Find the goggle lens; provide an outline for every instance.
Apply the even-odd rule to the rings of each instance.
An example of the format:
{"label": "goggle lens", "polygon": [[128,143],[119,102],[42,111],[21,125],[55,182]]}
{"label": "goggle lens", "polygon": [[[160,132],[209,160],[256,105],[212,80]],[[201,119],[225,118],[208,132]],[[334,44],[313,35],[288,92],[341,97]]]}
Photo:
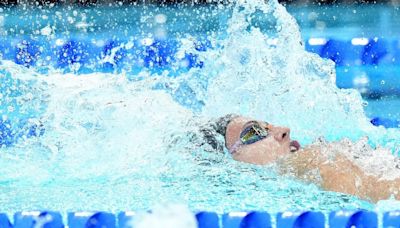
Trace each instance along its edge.
{"label": "goggle lens", "polygon": [[264,128],[257,124],[253,124],[253,125],[247,127],[241,132],[240,137],[242,143],[246,145],[254,143],[267,137],[268,135],[268,130]]}

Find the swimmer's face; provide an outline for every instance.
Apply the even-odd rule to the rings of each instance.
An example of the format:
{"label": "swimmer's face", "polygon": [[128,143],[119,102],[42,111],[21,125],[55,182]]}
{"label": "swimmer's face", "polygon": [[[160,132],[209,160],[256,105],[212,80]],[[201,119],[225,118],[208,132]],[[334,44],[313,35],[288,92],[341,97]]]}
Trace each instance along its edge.
{"label": "swimmer's face", "polygon": [[[262,165],[274,162],[279,158],[291,152],[299,149],[300,145],[295,141],[291,141],[290,136],[290,128],[275,126],[265,122],[243,117],[236,117],[228,124],[225,137],[226,146],[235,160],[249,163]],[[255,130],[260,129],[265,133],[260,137],[254,133],[252,126],[255,126]]]}

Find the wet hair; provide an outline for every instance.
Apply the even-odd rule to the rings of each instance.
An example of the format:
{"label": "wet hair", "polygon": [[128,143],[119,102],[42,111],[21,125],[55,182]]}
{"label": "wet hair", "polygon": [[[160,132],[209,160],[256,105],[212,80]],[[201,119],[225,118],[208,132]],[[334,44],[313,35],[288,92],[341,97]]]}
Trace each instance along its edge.
{"label": "wet hair", "polygon": [[209,121],[207,124],[200,127],[200,132],[202,136],[202,138],[203,144],[207,144],[211,146],[212,149],[217,151],[219,152],[223,152],[225,147],[226,147],[225,138],[227,126],[231,120],[239,116],[234,114],[233,114],[229,114],[222,117]]}

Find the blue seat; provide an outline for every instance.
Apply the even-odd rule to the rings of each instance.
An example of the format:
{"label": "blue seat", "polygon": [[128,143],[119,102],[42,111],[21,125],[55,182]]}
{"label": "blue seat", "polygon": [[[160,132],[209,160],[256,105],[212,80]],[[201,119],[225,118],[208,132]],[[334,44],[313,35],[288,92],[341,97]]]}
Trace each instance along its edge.
{"label": "blue seat", "polygon": [[198,228],[218,228],[219,226],[219,216],[214,212],[198,212],[197,214],[196,212],[196,217],[198,225]]}
{"label": "blue seat", "polygon": [[365,65],[378,65],[382,59],[384,59],[387,54],[389,53],[388,48],[389,48],[389,44],[386,40],[382,39],[370,39],[368,44],[366,45],[365,46],[362,55],[362,63]]}
{"label": "blue seat", "polygon": [[135,212],[127,211],[125,212],[120,212],[118,215],[118,227],[121,228],[129,228],[133,227],[132,224],[135,214]]}
{"label": "blue seat", "polygon": [[269,214],[265,212],[232,212],[230,213],[224,214],[222,218],[222,227],[227,228],[256,228],[260,227],[265,228],[272,227],[271,224],[271,219]]}
{"label": "blue seat", "polygon": [[327,41],[327,42],[322,48],[320,52],[320,56],[324,58],[328,58],[335,62],[337,65],[342,66],[348,66],[359,65],[361,62],[361,57],[363,46],[355,45],[352,44],[351,41],[344,41],[331,39]]}
{"label": "blue seat", "polygon": [[391,212],[387,212],[383,214],[383,228],[399,228],[400,226],[400,211],[393,211]]}
{"label": "blue seat", "polygon": [[52,228],[63,228],[64,226],[61,214],[57,212],[46,211],[42,212],[38,211],[31,211],[27,212],[18,212],[14,214],[14,228],[31,228],[35,227]]}
{"label": "blue seat", "polygon": [[144,62],[144,66],[148,68],[160,68],[165,69],[163,68],[171,67],[171,65],[175,60],[175,56],[177,45],[176,41],[172,40],[157,40],[152,43],[152,44],[141,47],[144,49],[142,53],[142,58]]}
{"label": "blue seat", "polygon": [[313,53],[320,54],[322,49],[326,43],[325,44],[321,43],[309,43],[313,40],[312,39],[316,39],[314,38],[310,38],[310,39],[306,39],[305,44],[305,50],[306,50]]}
{"label": "blue seat", "polygon": [[67,68],[73,65],[78,63],[82,66],[83,66],[88,63],[89,55],[89,51],[88,53],[89,46],[87,42],[71,40],[67,42],[58,50],[58,60],[57,62],[59,67],[63,68]]}
{"label": "blue seat", "polygon": [[377,214],[373,212],[361,210],[359,211],[341,211],[331,212],[329,216],[329,226],[332,228],[351,228],[349,227],[376,228],[378,225]]}
{"label": "blue seat", "polygon": [[105,62],[102,67],[103,71],[110,72],[121,68],[123,64],[123,60],[127,57],[127,51],[123,43],[115,40],[109,40],[102,49],[100,57],[101,60],[104,60],[106,58],[112,58],[110,62]]}
{"label": "blue seat", "polygon": [[371,123],[376,126],[384,126],[386,128],[399,128],[400,126],[400,120],[387,119],[385,118],[376,117],[370,120]]}
{"label": "blue seat", "polygon": [[336,63],[338,65],[344,65],[344,61],[346,53],[346,42],[334,40],[328,40],[328,41],[322,48],[320,54],[321,57],[330,59]]}
{"label": "blue seat", "polygon": [[31,40],[23,40],[16,45],[15,56],[15,63],[28,67],[35,66],[36,63],[41,53],[39,47],[39,45],[35,42]]}
{"label": "blue seat", "polygon": [[68,213],[68,226],[71,228],[102,228],[106,227],[107,228],[115,228],[116,226],[116,220],[114,215],[110,213],[104,212],[75,212],[73,213]]}
{"label": "blue seat", "polygon": [[3,213],[0,213],[0,227],[3,228],[12,228],[12,225],[7,215]]}
{"label": "blue seat", "polygon": [[320,212],[316,212],[309,211],[305,212],[288,212],[278,213],[277,216],[277,228],[293,228],[297,227],[318,228],[324,228],[325,226],[325,219],[324,215]]}

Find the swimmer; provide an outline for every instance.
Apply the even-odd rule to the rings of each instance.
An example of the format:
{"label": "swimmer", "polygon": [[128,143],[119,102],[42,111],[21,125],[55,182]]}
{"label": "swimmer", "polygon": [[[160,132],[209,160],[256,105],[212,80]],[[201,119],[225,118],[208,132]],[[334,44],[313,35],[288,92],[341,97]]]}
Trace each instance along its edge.
{"label": "swimmer", "polygon": [[[355,144],[348,141],[329,143],[323,142],[302,148],[297,141],[291,140],[289,128],[276,126],[269,123],[241,116],[228,115],[214,122],[210,128],[202,128],[203,140],[218,150],[218,143],[215,139],[215,133],[223,135],[225,147],[236,161],[259,165],[276,164],[281,175],[292,175],[304,181],[314,183],[325,190],[350,194],[374,202],[392,197],[400,201],[400,178],[399,159],[391,155],[389,151],[375,151],[365,142],[363,152],[370,150],[369,156],[380,158],[386,152],[387,163],[370,166],[371,159],[363,155],[352,154],[349,150],[354,150]],[[368,171],[366,164],[369,168],[378,167],[376,172]],[[389,168],[381,166],[394,166]],[[341,151],[344,147],[347,151]]]}

